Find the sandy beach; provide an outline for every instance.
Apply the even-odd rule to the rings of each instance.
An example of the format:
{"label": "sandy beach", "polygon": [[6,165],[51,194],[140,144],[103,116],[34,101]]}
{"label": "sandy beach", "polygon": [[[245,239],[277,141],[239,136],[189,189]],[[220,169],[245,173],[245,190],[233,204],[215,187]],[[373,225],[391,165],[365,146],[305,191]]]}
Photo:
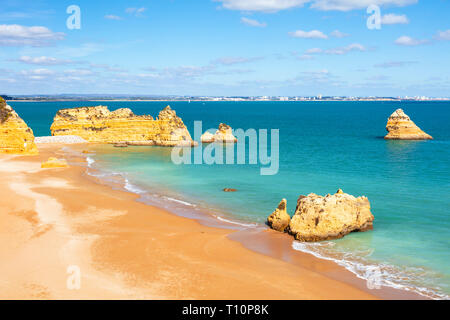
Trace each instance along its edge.
{"label": "sandy beach", "polygon": [[[169,212],[135,201],[137,196],[97,182],[86,174],[85,159],[81,157],[68,158],[71,168],[41,169],[40,164],[51,156],[62,157],[61,146],[40,145],[40,156],[0,156],[0,191],[0,299],[348,299],[415,298],[410,294],[390,289],[368,290],[365,283],[334,263],[318,259],[310,255],[289,250],[291,242],[288,237],[268,230],[254,234],[206,226],[195,220],[177,216]],[[79,290],[66,285],[74,266],[80,270],[81,279]]]}

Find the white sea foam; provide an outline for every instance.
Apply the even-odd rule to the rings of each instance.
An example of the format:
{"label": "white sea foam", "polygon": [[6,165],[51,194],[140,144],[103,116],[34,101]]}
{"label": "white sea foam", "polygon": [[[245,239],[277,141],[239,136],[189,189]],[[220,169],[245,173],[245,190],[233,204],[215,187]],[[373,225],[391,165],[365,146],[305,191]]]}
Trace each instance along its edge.
{"label": "white sea foam", "polygon": [[394,266],[383,264],[376,264],[358,261],[356,257],[350,253],[343,253],[341,258],[335,258],[322,252],[328,247],[334,246],[334,242],[306,243],[293,240],[292,247],[295,250],[311,254],[316,257],[322,259],[332,261],[348,270],[354,274],[359,278],[368,281],[376,280],[377,284],[393,288],[417,293],[427,298],[449,300],[450,296],[424,287],[417,286],[407,281],[414,277],[414,275],[403,272]]}
{"label": "white sea foam", "polygon": [[127,191],[137,194],[142,194],[146,193],[146,191],[131,183],[130,182],[127,178],[125,178],[125,182],[124,187]]}
{"label": "white sea foam", "polygon": [[177,199],[169,197],[163,197],[167,200],[179,203],[187,206],[194,207],[195,205],[191,203]]}
{"label": "white sea foam", "polygon": [[95,160],[92,158],[88,156],[86,159],[87,163],[87,165],[90,169],[92,165],[94,162],[95,164]]}
{"label": "white sea foam", "polygon": [[219,216],[214,216],[220,221],[232,224],[238,225],[249,228],[254,228],[258,226],[258,224],[252,223],[253,224],[248,224],[240,222],[229,220]]}

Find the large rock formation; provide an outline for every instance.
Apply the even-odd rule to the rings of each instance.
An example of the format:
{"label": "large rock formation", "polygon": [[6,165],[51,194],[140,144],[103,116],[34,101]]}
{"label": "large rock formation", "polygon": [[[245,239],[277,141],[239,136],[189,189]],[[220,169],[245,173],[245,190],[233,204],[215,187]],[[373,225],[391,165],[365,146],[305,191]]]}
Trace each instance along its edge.
{"label": "large rock formation", "polygon": [[284,232],[289,225],[289,224],[291,220],[290,216],[287,212],[286,207],[287,207],[287,203],[286,199],[283,199],[279,204],[276,210],[269,216],[267,221],[269,226],[273,229],[277,231]]}
{"label": "large rock formation", "polygon": [[219,128],[213,136],[210,132],[205,132],[201,137],[201,142],[204,143],[210,143],[214,142],[221,143],[235,143],[237,142],[237,138],[233,135],[231,127],[223,123],[219,124]]}
{"label": "large rock formation", "polygon": [[0,153],[32,155],[38,154],[38,150],[34,141],[34,137],[33,132],[27,125],[9,105],[7,105],[5,100],[0,97]]}
{"label": "large rock formation", "polygon": [[115,144],[116,143],[127,143],[131,145],[185,146],[193,146],[194,142],[182,120],[177,116],[175,111],[168,106],[159,113],[159,117],[155,119],[148,115],[139,116],[134,114],[130,109],[119,109],[112,112],[105,106],[98,106],[96,107],[85,107],[70,109],[65,109],[58,111],[51,127],[51,132],[53,136],[67,135],[74,135],[79,136],[90,142]]}
{"label": "large rock formation", "polygon": [[310,242],[327,240],[340,238],[354,231],[364,231],[372,229],[374,217],[371,212],[369,200],[365,197],[360,197],[356,198],[352,195],[346,194],[340,189],[336,194],[323,197],[312,193],[307,196],[300,196],[297,203],[297,207],[294,216],[289,220],[289,216],[285,210],[286,206],[285,199],[281,202],[277,210],[268,218],[268,222],[271,227],[278,231],[286,231],[293,235],[296,240]]}
{"label": "large rock formation", "polygon": [[386,128],[389,133],[385,137],[385,139],[391,140],[425,140],[434,139],[429,135],[423,131],[404,113],[402,109],[397,109],[388,119]]}
{"label": "large rock formation", "polygon": [[289,225],[289,233],[293,235],[297,240],[304,241],[319,241],[340,238],[354,231],[365,231],[373,228],[373,223],[374,217],[371,212],[369,200],[365,197],[360,197],[356,198],[339,190],[336,194],[323,197],[312,193],[307,196],[300,196],[297,203],[297,207]]}

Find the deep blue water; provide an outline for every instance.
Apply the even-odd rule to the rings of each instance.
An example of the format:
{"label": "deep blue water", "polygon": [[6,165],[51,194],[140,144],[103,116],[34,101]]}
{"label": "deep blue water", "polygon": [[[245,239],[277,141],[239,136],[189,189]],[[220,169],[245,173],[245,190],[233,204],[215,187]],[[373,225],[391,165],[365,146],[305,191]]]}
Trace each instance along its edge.
{"label": "deep blue water", "polygon": [[[280,159],[279,174],[271,176],[261,176],[259,165],[176,165],[171,162],[170,149],[155,147],[137,147],[120,150],[108,146],[96,147],[95,160],[105,169],[117,172],[126,172],[129,180],[142,188],[155,191],[163,190],[182,200],[212,211],[224,213],[241,221],[263,223],[282,198],[288,199],[288,210],[293,213],[299,195],[313,192],[322,195],[333,193],[339,188],[356,196],[364,195],[369,198],[375,218],[374,231],[351,234],[343,239],[307,247],[297,244],[296,248],[347,261],[355,273],[362,277],[369,277],[375,265],[385,284],[427,288],[450,296],[450,102],[182,102],[169,102],[193,134],[193,121],[202,120],[204,129],[215,128],[223,121],[235,128],[280,129]],[[13,103],[9,103],[33,129],[36,136],[49,135],[49,128],[56,111],[61,108],[100,105],[94,102]],[[388,116],[400,106],[424,131],[435,137],[434,141],[384,141],[385,127]],[[129,107],[137,114],[150,114],[154,116],[168,103],[160,102],[102,102],[112,108]],[[221,190],[227,187],[239,189],[237,193],[225,193]]]}

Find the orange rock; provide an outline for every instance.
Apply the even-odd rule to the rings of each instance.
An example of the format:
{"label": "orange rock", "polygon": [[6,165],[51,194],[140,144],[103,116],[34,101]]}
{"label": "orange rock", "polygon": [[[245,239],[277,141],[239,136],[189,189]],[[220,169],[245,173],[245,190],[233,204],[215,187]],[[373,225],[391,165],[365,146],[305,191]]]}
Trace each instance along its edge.
{"label": "orange rock", "polygon": [[64,135],[74,135],[79,136],[90,142],[115,144],[118,143],[126,143],[130,142],[134,145],[182,146],[193,146],[195,144],[181,118],[177,116],[175,111],[168,106],[160,112],[157,119],[147,115],[140,116],[136,115],[129,109],[119,109],[112,112],[105,106],[98,106],[96,107],[85,107],[61,110],[56,114],[51,130],[53,136]]}
{"label": "orange rock", "polygon": [[50,157],[47,161],[41,164],[41,168],[65,168],[70,167],[65,159],[59,159],[52,157]]}
{"label": "orange rock", "polygon": [[201,142],[204,143],[211,143],[215,142],[220,143],[235,143],[237,142],[237,138],[233,135],[231,127],[223,123],[219,124],[219,128],[214,135],[208,132],[205,132],[201,137]]}
{"label": "orange rock", "polygon": [[371,212],[369,200],[365,197],[355,197],[339,190],[336,194],[323,197],[315,194],[311,194],[307,196],[300,196],[297,203],[296,211],[289,224],[289,233],[293,235],[297,240],[311,242],[340,238],[354,231],[364,231],[372,229],[374,217]]}
{"label": "orange rock", "polygon": [[283,199],[279,204],[276,210],[269,216],[267,221],[269,226],[273,229],[277,231],[284,232],[289,225],[289,224],[291,220],[290,215],[286,212],[287,200]]}
{"label": "orange rock", "polygon": [[429,135],[423,131],[404,113],[402,109],[397,109],[388,119],[386,128],[388,132],[384,139],[391,140],[427,140],[434,139]]}
{"label": "orange rock", "polygon": [[0,97],[0,153],[31,155],[38,155],[38,150],[34,140],[33,132],[27,125],[9,105],[7,105],[5,100]]}

